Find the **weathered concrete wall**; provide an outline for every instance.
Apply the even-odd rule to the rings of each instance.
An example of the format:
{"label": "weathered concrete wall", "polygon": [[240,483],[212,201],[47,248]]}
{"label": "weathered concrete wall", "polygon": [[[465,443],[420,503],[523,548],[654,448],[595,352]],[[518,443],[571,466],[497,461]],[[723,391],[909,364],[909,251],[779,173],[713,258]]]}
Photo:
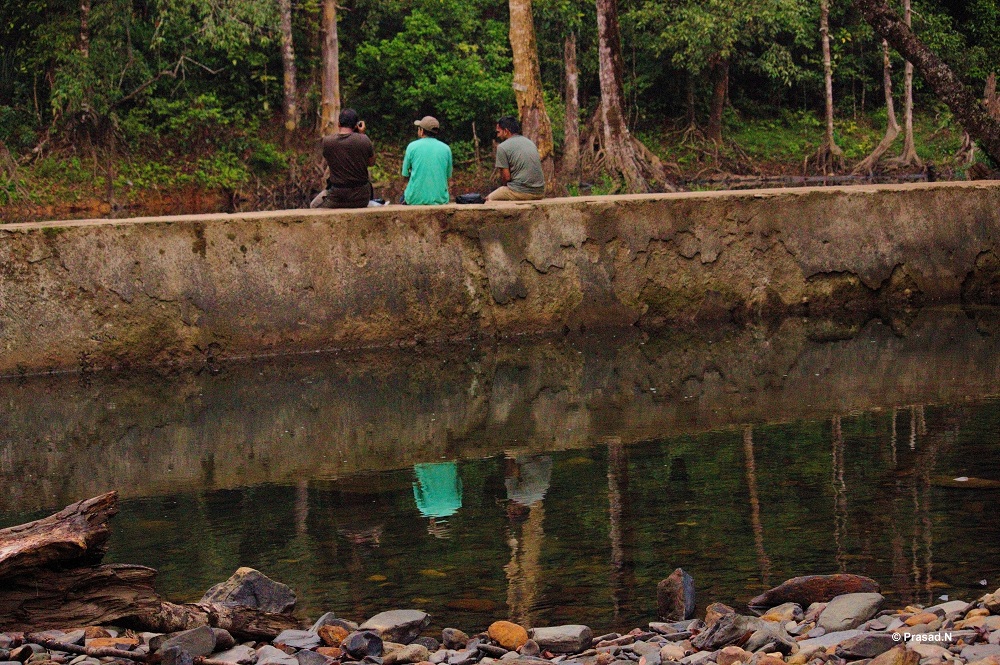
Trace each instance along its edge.
{"label": "weathered concrete wall", "polygon": [[0,227],[0,374],[79,368],[200,362],[204,359],[356,346],[406,344],[427,340],[640,324],[650,326],[704,320],[870,311],[931,301],[992,300],[998,271],[996,244],[1000,233],[1000,182],[559,199],[534,203],[424,208],[391,207],[356,211],[300,211],[127,220],[13,224]]}

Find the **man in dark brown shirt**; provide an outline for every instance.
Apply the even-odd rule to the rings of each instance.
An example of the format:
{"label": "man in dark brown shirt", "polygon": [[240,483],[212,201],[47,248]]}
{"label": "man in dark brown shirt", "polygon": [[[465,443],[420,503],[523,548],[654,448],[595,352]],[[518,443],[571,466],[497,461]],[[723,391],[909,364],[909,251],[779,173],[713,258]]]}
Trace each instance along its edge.
{"label": "man in dark brown shirt", "polygon": [[366,128],[354,109],[344,109],[339,116],[339,128],[337,133],[323,137],[322,143],[323,154],[329,169],[329,176],[326,189],[314,198],[310,205],[311,208],[359,208],[368,206],[373,192],[368,173],[368,167],[374,165],[375,157],[372,142],[365,134]]}

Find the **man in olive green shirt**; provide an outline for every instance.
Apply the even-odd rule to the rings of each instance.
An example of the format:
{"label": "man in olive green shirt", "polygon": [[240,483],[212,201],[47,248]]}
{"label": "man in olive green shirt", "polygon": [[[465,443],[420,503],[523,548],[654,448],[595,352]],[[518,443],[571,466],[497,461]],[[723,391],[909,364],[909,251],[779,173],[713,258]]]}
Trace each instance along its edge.
{"label": "man in olive green shirt", "polygon": [[402,176],[410,178],[404,193],[404,203],[411,205],[427,205],[444,204],[449,202],[448,184],[452,175],[453,161],[450,147],[436,138],[440,127],[438,120],[431,116],[427,116],[414,122],[417,127],[418,138],[407,146],[402,167]]}
{"label": "man in olive green shirt", "polygon": [[507,201],[536,200],[544,197],[545,184],[539,152],[532,141],[522,135],[519,121],[510,115],[499,119],[496,126],[497,138],[503,142],[497,147],[495,166],[500,172],[502,186],[490,193],[486,201]]}

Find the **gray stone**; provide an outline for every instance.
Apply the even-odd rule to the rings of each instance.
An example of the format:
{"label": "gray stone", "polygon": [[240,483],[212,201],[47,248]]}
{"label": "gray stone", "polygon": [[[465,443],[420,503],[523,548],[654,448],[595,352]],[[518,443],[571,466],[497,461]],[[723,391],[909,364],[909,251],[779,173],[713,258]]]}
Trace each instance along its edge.
{"label": "gray stone", "polygon": [[857,630],[846,630],[827,633],[821,636],[804,640],[799,642],[800,649],[805,649],[810,647],[819,646],[826,648],[837,645],[846,640],[861,635],[863,631]]}
{"label": "gray stone", "polygon": [[660,654],[661,664],[665,661],[673,662],[682,660],[685,656],[685,650],[681,645],[671,643],[661,647]]}
{"label": "gray stone", "polygon": [[296,595],[289,587],[273,580],[256,570],[246,567],[241,567],[225,582],[218,584],[209,589],[200,601],[201,604],[211,604],[248,607],[271,613],[288,614],[293,611],[296,603]]}
{"label": "gray stone", "polygon": [[407,609],[409,610],[393,610],[380,613],[370,618],[359,627],[360,630],[374,630],[385,640],[407,644],[413,641],[430,623],[431,617],[427,613],[420,610]]}
{"label": "gray stone", "polygon": [[516,651],[523,657],[537,657],[541,654],[541,649],[538,643],[530,638]]}
{"label": "gray stone", "polygon": [[375,631],[361,630],[352,633],[345,637],[341,644],[341,648],[348,654],[354,658],[359,660],[369,656],[374,657],[379,657],[383,652],[383,640]]}
{"label": "gray stone", "polygon": [[830,601],[819,617],[817,625],[830,632],[849,630],[855,628],[874,616],[884,601],[884,597],[877,593],[851,593],[838,596]]}
{"label": "gray stone", "polygon": [[674,628],[672,623],[660,622],[650,622],[648,625],[650,631],[652,631],[662,635],[668,635],[681,632]]}
{"label": "gray stone", "polygon": [[418,644],[424,646],[430,654],[436,651],[440,648],[440,642],[434,638],[429,636],[422,636],[413,641],[411,644]]}
{"label": "gray stone", "polygon": [[318,634],[310,630],[302,630],[288,629],[281,632],[274,640],[274,644],[283,644],[290,647],[298,649],[310,649],[320,645],[322,641]]}
{"label": "gray stone", "polygon": [[640,657],[640,663],[644,658],[646,665],[660,665],[661,661],[660,653],[661,645],[649,642],[640,641],[631,645],[630,650]]}
{"label": "gray stone", "polygon": [[469,636],[461,630],[453,628],[444,628],[442,631],[442,642],[447,649],[460,649],[465,647],[469,640]]}
{"label": "gray stone", "polygon": [[699,651],[695,653],[685,657],[680,661],[682,665],[704,665],[713,660],[714,656],[714,653],[710,651]]}
{"label": "gray stone", "polygon": [[530,633],[533,640],[538,643],[539,648],[555,654],[560,653],[575,653],[585,650],[591,646],[593,639],[592,630],[586,625],[562,625],[560,626],[534,628]]}
{"label": "gray stone", "polygon": [[887,651],[897,644],[899,640],[888,633],[882,632],[878,633],[866,633],[843,641],[838,644],[835,654],[839,657],[850,660],[855,660],[865,658],[873,658]]}
{"label": "gray stone", "polygon": [[967,609],[971,607],[969,602],[960,600],[954,600],[952,601],[945,602],[926,608],[926,611],[941,614],[945,616],[955,613],[960,613],[964,614]]}
{"label": "gray stone", "polygon": [[251,665],[257,661],[257,653],[252,647],[245,645],[238,645],[229,649],[213,655],[211,659],[238,665]]}
{"label": "gray stone", "polygon": [[[475,662],[478,651],[475,649],[467,649],[469,648],[457,651],[452,654],[450,654],[447,660],[448,665],[462,665],[465,663]],[[519,657],[521,655],[516,652],[510,652],[515,654]]]}
{"label": "gray stone", "polygon": [[963,648],[959,656],[968,663],[972,663],[979,660],[993,656],[1000,655],[1000,645],[988,644],[975,644]]}
{"label": "gray stone", "polygon": [[[310,630],[317,633],[321,627],[327,625],[339,625],[335,623],[338,619],[333,612],[326,612],[313,624]],[[354,628],[350,628],[347,630],[352,631],[358,629],[355,624]]]}
{"label": "gray stone", "polygon": [[193,665],[194,659],[190,653],[178,646],[169,646],[160,652],[161,658],[160,665]]}
{"label": "gray stone", "polygon": [[383,665],[392,665],[408,663],[416,663],[427,660],[430,656],[430,652],[425,646],[417,644],[409,644],[385,656],[383,660]]}
{"label": "gray stone", "polygon": [[158,653],[165,654],[168,649],[178,648],[187,653],[192,657],[202,657],[212,654],[215,649],[215,635],[211,627],[205,626],[200,627],[172,634],[155,648]]}
{"label": "gray stone", "polygon": [[213,627],[212,629],[215,639],[214,651],[225,651],[231,649],[237,644],[233,637],[227,630]]}
{"label": "gray stone", "polygon": [[448,656],[448,650],[441,650],[431,654],[428,660],[435,665],[439,665],[447,660]]}
{"label": "gray stone", "polygon": [[275,647],[270,645],[266,645],[257,650],[257,660],[256,665],[299,665],[299,661],[294,657]]}
{"label": "gray stone", "polygon": [[335,662],[335,659],[313,651],[307,650],[300,650],[295,654],[295,658],[300,665],[330,665]]}
{"label": "gray stone", "polygon": [[692,618],[695,610],[695,587],[693,578],[681,568],[676,568],[668,578],[660,581],[657,587],[657,603],[659,618],[668,621],[678,621]]}

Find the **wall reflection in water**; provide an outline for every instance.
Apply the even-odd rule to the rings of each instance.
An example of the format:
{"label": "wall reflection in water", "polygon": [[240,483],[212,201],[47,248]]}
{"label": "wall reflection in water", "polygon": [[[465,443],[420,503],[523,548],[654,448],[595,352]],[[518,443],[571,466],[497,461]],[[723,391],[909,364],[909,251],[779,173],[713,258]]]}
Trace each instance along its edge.
{"label": "wall reflection in water", "polygon": [[737,604],[792,575],[849,571],[874,576],[898,602],[927,602],[943,594],[971,599],[1000,581],[1000,518],[992,508],[1000,491],[998,383],[1000,344],[964,315],[936,311],[896,330],[876,322],[850,332],[807,321],[787,321],[778,329],[718,329],[697,334],[544,340],[531,344],[289,359],[224,366],[221,372],[162,377],[47,377],[0,383],[0,521],[10,525],[111,488],[124,496],[109,559],[150,565],[161,571],[160,589],[173,600],[190,600],[241,565],[254,566],[297,589],[304,616],[330,609],[355,620],[392,607],[425,607],[437,624],[476,629],[503,615],[528,624],[587,623],[598,629],[629,628],[655,617],[655,584],[679,565],[695,576],[700,606],[715,600]]}

